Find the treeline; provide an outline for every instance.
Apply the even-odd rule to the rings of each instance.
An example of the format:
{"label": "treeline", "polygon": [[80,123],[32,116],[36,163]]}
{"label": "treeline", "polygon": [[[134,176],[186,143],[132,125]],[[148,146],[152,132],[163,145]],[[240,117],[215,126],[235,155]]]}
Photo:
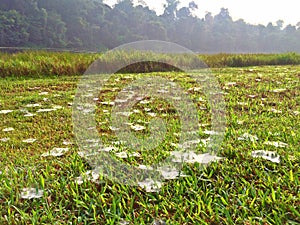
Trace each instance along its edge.
{"label": "treeline", "polygon": [[178,8],[178,0],[167,0],[163,14],[159,16],[142,3],[135,7],[131,0],[122,0],[112,8],[99,0],[0,0],[0,47],[13,47],[54,48],[84,50],[95,50],[100,51],[113,48],[125,43],[141,40],[161,40],[175,42],[194,51],[203,53],[228,52],[300,52],[300,21],[297,26],[289,25],[283,26],[284,22],[279,19],[276,24],[270,23],[266,26],[262,25],[251,25],[242,20],[233,21],[228,9],[220,8],[220,14],[214,15],[207,13],[204,18],[194,17],[194,12],[199,6],[194,2],[190,2],[188,7]]}

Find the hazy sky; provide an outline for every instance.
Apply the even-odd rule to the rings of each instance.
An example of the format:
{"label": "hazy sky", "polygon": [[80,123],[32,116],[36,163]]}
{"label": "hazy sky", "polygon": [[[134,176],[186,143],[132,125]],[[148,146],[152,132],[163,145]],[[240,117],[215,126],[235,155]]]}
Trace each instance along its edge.
{"label": "hazy sky", "polygon": [[[248,22],[252,24],[262,24],[267,25],[268,22],[273,22],[274,25],[277,20],[281,19],[285,21],[285,25],[289,24],[296,25],[300,20],[300,13],[299,0],[273,0],[275,1],[267,0],[194,0],[198,5],[197,15],[202,18],[203,18],[206,12],[212,12],[213,15],[220,13],[220,8],[224,7],[229,9],[230,14],[234,21],[241,18]],[[149,8],[156,10],[158,14],[162,14],[163,6],[165,4],[165,0],[142,0],[148,4]],[[187,6],[191,0],[178,0],[181,2],[180,6]],[[103,1],[109,5],[114,5],[118,0],[105,0]],[[139,0],[135,0],[136,3]]]}

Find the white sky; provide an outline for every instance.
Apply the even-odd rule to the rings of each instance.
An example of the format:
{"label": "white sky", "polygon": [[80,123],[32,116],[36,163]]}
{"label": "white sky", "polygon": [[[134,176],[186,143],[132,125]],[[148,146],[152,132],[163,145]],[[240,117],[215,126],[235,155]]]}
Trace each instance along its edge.
{"label": "white sky", "polygon": [[[228,9],[233,20],[237,20],[241,18],[247,22],[253,24],[260,24],[267,25],[267,23],[272,22],[275,24],[276,21],[280,19],[284,20],[284,27],[288,24],[296,25],[300,20],[300,13],[299,0],[273,0],[275,1],[267,0],[194,0],[198,7],[197,14],[201,18],[203,18],[206,12],[210,12],[214,15],[219,13],[221,7],[228,8]],[[148,5],[150,9],[154,9],[160,15],[163,11],[163,5],[165,4],[165,0],[142,0]],[[193,0],[178,0],[181,2],[180,6],[186,6]],[[111,5],[115,4],[118,0],[104,0],[105,4]],[[136,3],[139,0],[135,0]]]}

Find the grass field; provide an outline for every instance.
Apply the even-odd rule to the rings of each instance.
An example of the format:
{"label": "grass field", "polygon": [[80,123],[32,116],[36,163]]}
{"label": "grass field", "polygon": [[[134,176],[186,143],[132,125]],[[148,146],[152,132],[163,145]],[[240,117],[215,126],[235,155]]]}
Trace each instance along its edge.
{"label": "grass field", "polygon": [[[223,90],[227,109],[227,125],[225,137],[219,155],[224,159],[211,163],[204,168],[198,163],[191,163],[184,165],[183,172],[187,176],[165,181],[159,192],[147,192],[143,187],[133,187],[116,183],[102,177],[84,175],[91,169],[88,163],[78,155],[79,149],[74,138],[72,120],[72,105],[80,76],[47,76],[43,77],[13,76],[1,78],[0,91],[0,224],[300,224],[300,102],[300,66],[270,66],[235,68],[216,68],[212,70],[218,79]],[[154,117],[159,117],[167,121],[167,139],[152,152],[141,152],[136,156],[118,159],[132,165],[150,165],[166,156],[173,151],[178,140],[177,134],[179,125],[178,118],[171,106],[156,99],[149,98],[147,102],[137,104],[130,116],[132,123],[145,127],[143,131],[135,131],[138,136],[147,135],[147,123]],[[97,128],[105,143],[117,141],[109,121],[112,105],[103,103],[113,101],[116,95],[123,87],[137,77],[153,75],[154,74],[116,74],[101,93],[97,102]],[[180,72],[154,73],[178,83],[189,93],[197,107],[200,120],[200,138],[205,141],[210,135],[210,116],[209,107],[202,93],[197,91],[197,85]],[[273,151],[275,155],[268,159],[251,156],[255,150]],[[111,154],[117,157],[119,152],[128,150],[121,144],[116,144]],[[42,155],[56,148],[64,153],[60,156],[50,156]],[[31,199],[23,193],[23,188],[33,188]],[[205,148],[200,143],[197,149],[201,152]],[[85,177],[82,182],[78,182],[80,176]]]}

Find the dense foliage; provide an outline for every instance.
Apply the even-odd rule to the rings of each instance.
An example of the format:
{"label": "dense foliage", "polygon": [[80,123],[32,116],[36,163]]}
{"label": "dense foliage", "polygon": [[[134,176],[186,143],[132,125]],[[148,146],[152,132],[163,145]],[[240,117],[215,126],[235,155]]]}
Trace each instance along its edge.
{"label": "dense foliage", "polygon": [[0,0],[0,47],[42,47],[93,50],[103,50],[112,48],[124,43],[140,40],[147,40],[151,39],[175,42],[195,51],[204,53],[213,52],[300,52],[300,23],[296,26],[288,25],[284,27],[283,22],[279,19],[275,25],[270,22],[267,26],[261,25],[251,25],[242,20],[233,21],[227,9],[222,8],[219,14],[213,16],[209,11],[204,18],[199,18],[194,15],[194,10],[201,6],[191,2],[188,7],[178,8],[178,0],[168,0],[163,14],[159,16],[142,3],[135,7],[131,0],[122,0],[112,8],[99,0]]}

